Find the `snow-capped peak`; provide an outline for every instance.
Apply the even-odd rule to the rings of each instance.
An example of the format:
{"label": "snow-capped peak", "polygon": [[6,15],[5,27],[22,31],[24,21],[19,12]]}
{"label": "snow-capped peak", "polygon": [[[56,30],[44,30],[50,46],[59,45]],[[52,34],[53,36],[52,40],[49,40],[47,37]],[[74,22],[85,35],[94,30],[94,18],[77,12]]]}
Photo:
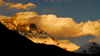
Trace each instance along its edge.
{"label": "snow-capped peak", "polygon": [[[0,22],[8,28],[8,29],[13,31],[26,37],[32,41],[36,43],[40,43],[50,45],[55,45],[64,49],[68,51],[69,50],[70,51],[70,49],[72,49],[71,51],[73,51],[73,49],[68,46],[70,45],[73,46],[77,48],[80,48],[78,46],[74,45],[73,44],[73,43],[68,44],[70,42],[68,41],[67,40],[68,43],[64,44],[63,44],[59,42],[57,42],[59,41],[55,39],[44,31],[38,27],[37,28],[35,24],[25,24],[23,25],[19,24],[15,25],[13,21],[15,20],[9,19],[10,20],[6,19],[5,20],[1,20]],[[62,42],[62,41],[61,40],[61,42]],[[75,48],[74,47],[74,49],[75,49]]]}
{"label": "snow-capped peak", "polygon": [[12,19],[2,19],[4,20],[0,20],[0,22],[4,25],[10,30],[16,30],[16,25],[14,24]]}
{"label": "snow-capped peak", "polygon": [[85,54],[94,54],[98,52],[100,52],[100,45],[98,43],[94,42],[89,42],[85,45],[80,47],[78,50],[72,52],[75,52]]}

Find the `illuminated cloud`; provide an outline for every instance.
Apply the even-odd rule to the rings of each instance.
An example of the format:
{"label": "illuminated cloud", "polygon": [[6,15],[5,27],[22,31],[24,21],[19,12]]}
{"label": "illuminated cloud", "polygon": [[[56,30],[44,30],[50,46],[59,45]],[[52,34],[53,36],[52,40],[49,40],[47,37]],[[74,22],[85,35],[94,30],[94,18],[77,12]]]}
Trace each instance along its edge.
{"label": "illuminated cloud", "polygon": [[100,32],[99,34],[100,30],[100,20],[96,21],[92,21],[94,22],[88,20],[88,21],[84,23],[85,22],[77,23],[71,18],[65,17],[66,18],[61,17],[57,17],[57,16],[52,14],[46,15],[37,15],[37,13],[35,12],[31,12],[33,11],[29,12],[28,11],[26,12],[20,12],[16,14],[15,14],[14,18],[16,18],[16,20],[14,21],[16,24],[16,25],[20,23],[23,24],[33,23],[37,25],[36,26],[42,29],[49,34],[55,38],[60,38],[75,37],[82,36],[92,34],[93,36],[97,36],[100,35]]}
{"label": "illuminated cloud", "polygon": [[9,3],[5,2],[2,0],[0,0],[0,6],[8,6],[12,4],[14,3]]}
{"label": "illuminated cloud", "polygon": [[3,0],[0,0],[0,6],[6,6],[10,7],[10,9],[14,8],[19,9],[23,9],[30,10],[30,8],[36,7],[36,5],[32,3],[30,3],[23,5],[23,3],[18,3],[16,4],[4,2]]}
{"label": "illuminated cloud", "polygon": [[94,39],[92,39],[87,42],[96,42],[100,44],[100,36],[98,36]]}
{"label": "illuminated cloud", "polygon": [[2,15],[0,15],[0,20],[8,18],[10,18],[10,17]]}
{"label": "illuminated cloud", "polygon": [[15,22],[14,22],[16,25],[20,23],[20,24],[33,23],[37,23],[38,20],[42,18],[38,15],[37,14],[36,12],[30,12],[26,11],[28,12],[23,13],[25,12],[20,12],[15,14],[13,17],[14,19],[15,17]]}
{"label": "illuminated cloud", "polygon": [[1,5],[2,7],[5,2],[1,0],[0,1],[0,7]]}
{"label": "illuminated cloud", "polygon": [[37,6],[32,3],[30,3],[23,5],[23,3],[18,3],[16,4],[10,5],[10,9],[14,8],[18,9],[22,9],[31,10],[29,9]]}
{"label": "illuminated cloud", "polygon": [[94,42],[95,40],[96,39],[92,39],[87,42]]}

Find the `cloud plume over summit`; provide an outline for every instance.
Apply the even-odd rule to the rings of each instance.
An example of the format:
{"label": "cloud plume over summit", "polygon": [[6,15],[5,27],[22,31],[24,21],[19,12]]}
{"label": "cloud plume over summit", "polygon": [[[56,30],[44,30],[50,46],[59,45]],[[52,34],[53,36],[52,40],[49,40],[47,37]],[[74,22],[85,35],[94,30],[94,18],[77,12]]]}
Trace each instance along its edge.
{"label": "cloud plume over summit", "polygon": [[31,12],[33,11],[29,12],[28,11],[26,12],[20,12],[15,14],[15,16],[12,16],[17,19],[13,22],[17,24],[16,25],[20,23],[21,24],[27,24],[32,23],[36,24],[36,26],[42,29],[49,34],[55,38],[63,38],[72,37],[76,37],[86,35],[91,34],[95,36],[98,36],[100,33],[99,34],[100,30],[100,20],[96,21],[93,21],[93,22],[89,20],[88,21],[84,23],[85,22],[77,23],[71,18],[65,17],[66,18],[62,17],[57,17],[57,16],[52,14],[46,15],[37,15],[37,13],[35,12]]}

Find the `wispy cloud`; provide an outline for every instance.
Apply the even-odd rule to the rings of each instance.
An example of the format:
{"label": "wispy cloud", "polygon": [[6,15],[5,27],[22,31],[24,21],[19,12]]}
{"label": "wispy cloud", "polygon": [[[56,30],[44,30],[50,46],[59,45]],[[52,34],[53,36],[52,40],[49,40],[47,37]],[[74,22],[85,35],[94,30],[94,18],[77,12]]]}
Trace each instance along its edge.
{"label": "wispy cloud", "polygon": [[18,9],[22,9],[31,10],[29,9],[37,6],[32,3],[30,3],[23,5],[23,3],[18,3],[16,4],[10,5],[10,9],[14,8]]}
{"label": "wispy cloud", "polygon": [[100,44],[100,36],[96,36],[98,37],[95,37],[95,39],[92,39],[87,42],[96,42]]}
{"label": "wispy cloud", "polygon": [[0,6],[8,6],[12,4],[14,3],[9,3],[5,2],[2,0],[0,0]]}
{"label": "wispy cloud", "polygon": [[13,2],[11,3],[4,2],[3,0],[0,0],[0,6],[8,6],[11,10],[13,8],[17,9],[21,9],[30,10],[30,8],[36,7],[36,5],[32,3],[24,4],[23,6],[23,3],[18,3],[14,4]]}

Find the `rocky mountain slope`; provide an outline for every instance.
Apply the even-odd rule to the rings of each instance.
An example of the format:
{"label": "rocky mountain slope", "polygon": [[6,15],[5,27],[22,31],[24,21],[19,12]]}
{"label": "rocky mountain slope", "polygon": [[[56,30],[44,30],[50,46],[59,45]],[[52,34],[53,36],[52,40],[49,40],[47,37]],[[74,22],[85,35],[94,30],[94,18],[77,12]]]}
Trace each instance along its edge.
{"label": "rocky mountain slope", "polygon": [[41,55],[45,56],[49,55],[52,56],[50,55],[59,56],[57,55],[64,56],[74,56],[72,55],[80,56],[84,56],[88,55],[89,56],[88,54],[83,54],[77,53],[69,52],[57,46],[53,45],[48,45],[37,43],[32,42],[32,41],[25,37],[19,34],[14,32],[15,31],[8,30],[4,25],[0,23],[0,36],[2,36],[0,40],[2,40],[1,43],[1,49],[2,47],[1,52],[2,50],[1,54],[3,55],[7,54],[5,55],[37,55],[37,56]]}
{"label": "rocky mountain slope", "polygon": [[[18,24],[17,26],[13,23],[13,19],[11,18],[9,19],[7,19],[1,20],[1,23],[6,26],[9,30],[13,30],[13,31],[26,37],[32,41],[36,43],[41,43],[49,45],[55,45],[60,47],[64,49],[69,51],[73,51],[79,48],[79,47],[74,44],[70,42],[70,43],[69,45],[66,41],[66,44],[62,44],[60,40],[60,42],[55,39],[51,36],[41,29],[35,26],[37,25],[33,24],[23,24],[25,25]],[[75,47],[77,47],[73,49],[73,47],[70,48],[70,45]],[[68,40],[68,42],[69,42],[69,41]]]}
{"label": "rocky mountain slope", "polygon": [[[1,40],[4,40],[0,43],[2,43],[1,46],[2,49],[3,47],[3,51],[1,49],[2,53],[4,51],[4,53],[9,52],[11,52],[8,54],[15,53],[16,54],[24,52],[24,54],[28,53],[29,51],[31,54],[30,49],[31,51],[35,51],[35,53],[33,54],[40,53],[45,53],[51,55],[49,54],[55,55],[53,54],[58,55],[74,55],[81,56],[83,55],[78,53],[79,52],[74,52],[76,53],[66,51],[54,45],[48,45],[48,46],[44,44],[40,43],[42,44],[39,43],[37,44],[32,41],[29,40],[27,36],[27,38],[22,35],[20,35],[18,30],[16,27],[17,31],[13,32],[15,31],[9,30],[8,29],[10,28],[5,28],[8,26],[5,27],[6,24],[4,24],[2,25],[0,21],[0,35],[1,37],[2,35]],[[93,52],[95,50],[100,50],[98,49],[99,48],[95,46],[100,46],[97,44],[96,45],[93,43],[89,45],[90,44],[87,44],[88,48],[89,46],[92,47],[88,49],[91,50]],[[100,52],[98,51],[97,51],[97,55],[99,55]],[[89,53],[85,52],[85,51],[83,52],[87,54],[86,55]],[[95,47],[97,48],[95,49],[94,47]],[[86,54],[83,54],[84,56]],[[15,29],[14,27],[13,30]],[[41,54],[44,55],[46,54]],[[30,36],[29,38],[31,38]],[[45,41],[44,43],[46,43]],[[94,45],[92,46],[90,45]],[[16,32],[18,33],[15,33]],[[19,52],[16,52],[17,51]]]}

